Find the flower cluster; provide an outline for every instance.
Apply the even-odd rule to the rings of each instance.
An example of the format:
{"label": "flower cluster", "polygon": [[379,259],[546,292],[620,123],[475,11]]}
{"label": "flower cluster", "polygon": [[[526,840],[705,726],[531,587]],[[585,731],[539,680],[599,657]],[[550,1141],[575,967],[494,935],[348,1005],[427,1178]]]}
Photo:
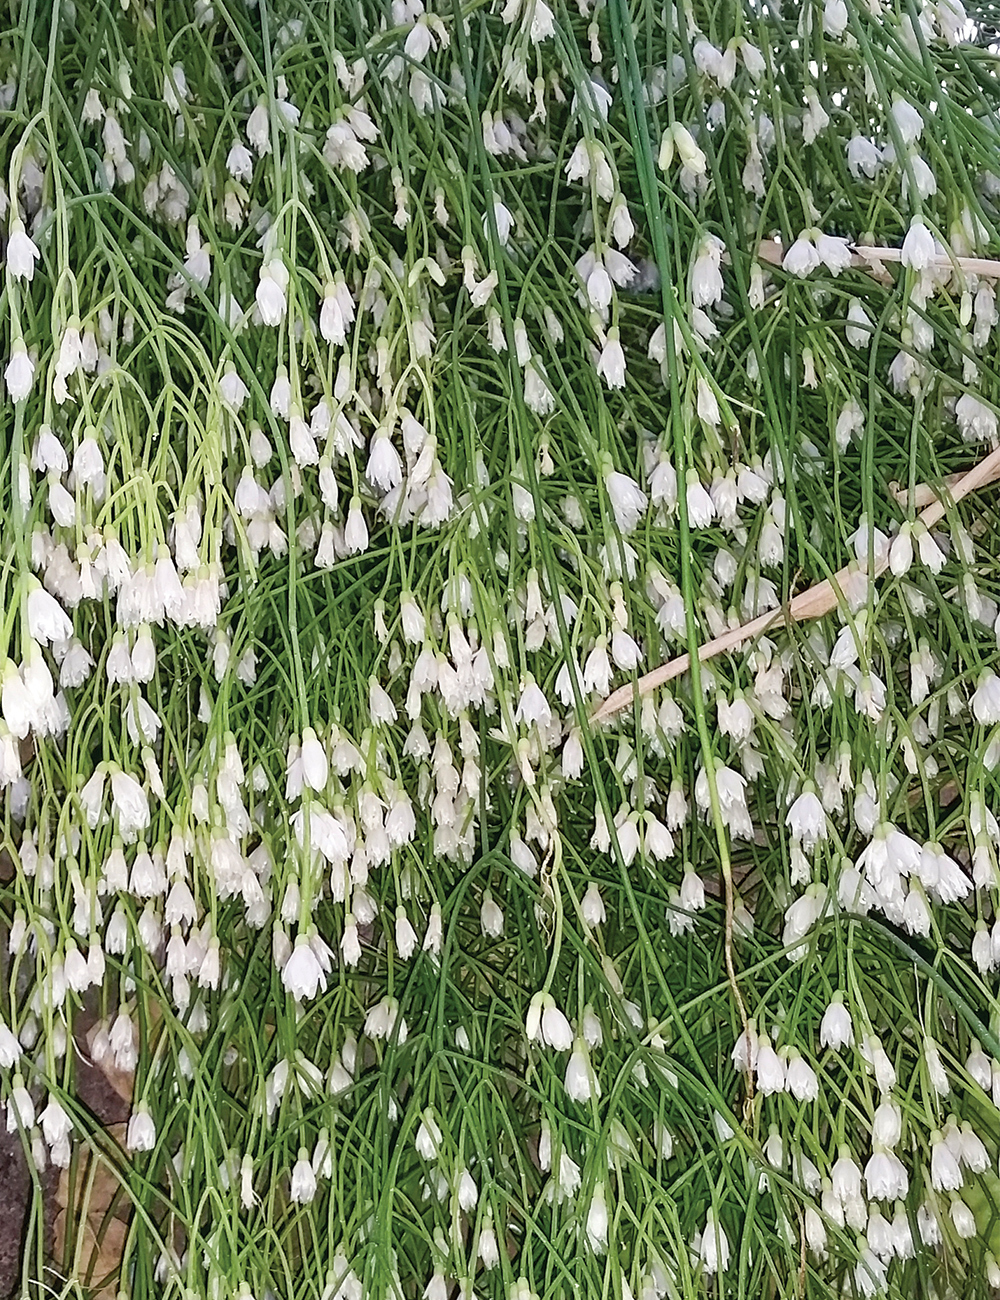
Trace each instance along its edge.
{"label": "flower cluster", "polygon": [[133,1207],[120,1283],[179,1296],[502,1297],[796,1293],[806,1283],[861,1293],[983,1294],[1000,1283],[995,1219],[1000,1131],[1000,1024],[991,987],[1000,964],[1000,555],[988,492],[1000,451],[996,34],[949,0],[915,9],[874,0],[779,6],[500,3],[466,9],[432,0],[151,10],[131,0],[112,25],[101,6],[80,0],[51,37],[29,26],[0,55],[8,157],[0,317],[6,408],[0,639],[0,752],[8,971],[0,1031],[5,1118],[39,1168],[66,1168],[94,1135],[76,1090],[84,1054],[132,1097],[115,1174]]}

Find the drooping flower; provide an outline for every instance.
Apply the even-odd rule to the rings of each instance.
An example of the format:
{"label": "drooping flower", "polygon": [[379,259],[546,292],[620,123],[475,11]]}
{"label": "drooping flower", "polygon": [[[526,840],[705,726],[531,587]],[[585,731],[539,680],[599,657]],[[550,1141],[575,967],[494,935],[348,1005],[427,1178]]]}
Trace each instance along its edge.
{"label": "drooping flower", "polygon": [[39,249],[27,234],[23,224],[18,218],[11,222],[7,246],[6,262],[8,274],[17,279],[32,280],[36,262],[40,255]]}
{"label": "drooping flower", "polygon": [[633,478],[627,475],[614,470],[609,465],[605,470],[604,481],[617,526],[622,533],[629,534],[634,531],[648,503],[648,498]]}
{"label": "drooping flower", "polygon": [[817,250],[808,232],[803,232],[790,246],[784,255],[782,262],[783,269],[790,274],[800,277],[806,277],[820,265],[820,258]]}
{"label": "drooping flower", "polygon": [[710,1209],[706,1217],[705,1227],[701,1234],[699,1254],[706,1273],[710,1275],[725,1272],[729,1265],[730,1251],[728,1240],[714,1209]]}
{"label": "drooping flower", "polygon": [[326,988],[326,979],[321,966],[307,938],[300,935],[291,954],[286,962],[282,971],[282,982],[286,990],[297,1000],[312,1000],[320,990]]}
{"label": "drooping flower", "polygon": [[15,404],[24,401],[29,395],[32,389],[34,373],[34,362],[28,354],[22,339],[16,338],[12,346],[11,355],[4,373],[5,382],[10,399]]}
{"label": "drooping flower", "polygon": [[129,1119],[126,1135],[126,1147],[130,1152],[148,1151],[153,1149],[156,1143],[156,1132],[155,1125],[146,1105],[140,1102],[138,1106]]}
{"label": "drooping flower", "polygon": [[911,220],[909,228],[902,245],[902,264],[917,272],[925,270],[933,263],[935,256],[935,242],[933,236],[920,216],[914,216]]}

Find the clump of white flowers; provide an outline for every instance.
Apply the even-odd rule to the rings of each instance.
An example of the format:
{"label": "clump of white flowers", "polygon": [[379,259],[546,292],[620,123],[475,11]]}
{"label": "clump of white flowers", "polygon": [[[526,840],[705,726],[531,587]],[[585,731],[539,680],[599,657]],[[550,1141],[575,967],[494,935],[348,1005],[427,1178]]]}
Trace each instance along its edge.
{"label": "clump of white flowers", "polygon": [[[106,11],[80,0],[53,40],[29,22],[0,51],[7,162],[0,192],[4,436],[0,643],[0,780],[6,976],[0,1015],[3,1121],[36,1166],[86,1183],[93,1160],[123,1193],[60,1267],[88,1275],[91,1241],[122,1240],[100,1269],[220,1298],[285,1294],[289,1262],[323,1300],[422,1295],[544,1300],[573,1288],[585,1297],[793,1292],[807,1273],[830,1291],[986,1294],[1000,1282],[990,1210],[1000,1149],[1000,1042],[989,989],[1000,964],[1000,553],[991,514],[1000,458],[995,352],[1000,254],[993,31],[953,0],[910,11],[831,0],[797,18],[696,3],[667,11],[528,0],[460,10],[428,0],[252,7]],[[121,1127],[103,1133],[82,1085],[88,1068],[103,1070],[128,1109]],[[37,1284],[52,1266],[31,1233],[24,1275]]]}

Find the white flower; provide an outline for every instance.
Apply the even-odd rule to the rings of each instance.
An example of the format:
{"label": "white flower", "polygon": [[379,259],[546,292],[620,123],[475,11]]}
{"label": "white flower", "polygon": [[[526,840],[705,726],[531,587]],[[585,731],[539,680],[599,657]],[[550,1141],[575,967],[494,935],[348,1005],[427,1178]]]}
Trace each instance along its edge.
{"label": "white flower", "polygon": [[537,684],[531,674],[527,674],[524,681],[520,698],[515,715],[515,724],[529,726],[537,723],[542,728],[548,727],[552,720],[551,708],[544,694]]}
{"label": "white flower", "polygon": [[[674,855],[676,847],[670,830],[651,813],[646,813],[645,845],[646,849],[652,859],[658,862],[666,860]],[[681,892],[683,906],[683,899],[687,885],[687,876],[695,873],[686,873]],[[702,893],[702,905],[704,900]]]}
{"label": "white flower", "polygon": [[708,40],[703,37],[695,41],[693,49],[693,56],[695,65],[699,72],[718,81],[722,74],[722,66],[723,56],[721,51]]}
{"label": "white flower", "polygon": [[351,501],[344,529],[344,548],[348,554],[358,554],[363,552],[368,548],[369,534],[359,499],[355,496]]}
{"label": "white flower", "polygon": [[[494,198],[494,212],[498,238],[501,246],[507,246],[513,226],[513,216],[509,209],[497,198]],[[483,223],[484,232],[488,237],[489,229],[487,217],[484,216]]]}
{"label": "white flower", "polygon": [[845,0],[825,0],[823,19],[823,29],[826,34],[836,39],[843,36],[848,24],[848,12]]}
{"label": "white flower", "polygon": [[[937,193],[937,180],[930,166],[920,155],[913,153],[910,157],[910,167],[913,173],[914,187],[918,196],[923,199],[931,197]],[[908,175],[904,173],[902,179],[902,189],[904,198],[908,197],[910,188]]]}
{"label": "white flower", "polygon": [[710,494],[700,481],[697,471],[690,468],[687,472],[686,487],[686,502],[689,521],[692,528],[707,528],[715,517],[715,507]]}
{"label": "white flower", "polygon": [[353,967],[359,963],[362,953],[357,924],[352,914],[348,913],[345,922],[345,926],[340,945],[342,957],[346,965]]}
{"label": "white flower", "polygon": [[942,1239],[941,1228],[934,1207],[929,1201],[926,1201],[917,1208],[917,1223],[919,1235],[924,1245],[935,1247],[941,1244]]}
{"label": "white flower", "polygon": [[718,428],[721,421],[721,415],[715,390],[703,374],[698,374],[696,389],[696,408],[698,417],[712,428]]}
{"label": "white flower", "polygon": [[590,305],[596,312],[604,314],[612,301],[614,294],[613,282],[606,268],[600,261],[594,262],[592,253],[587,253],[578,265],[583,267],[587,299]]}
{"label": "white flower", "polygon": [[709,1210],[704,1230],[701,1236],[699,1252],[706,1273],[712,1275],[718,1272],[724,1272],[728,1267],[730,1255],[728,1239],[718,1220],[714,1210]]}
{"label": "white flower", "polygon": [[72,469],[76,485],[92,486],[98,496],[103,495],[104,471],[104,460],[98,443],[93,436],[85,436],[75,450]]}
{"label": "white flower", "polygon": [[[809,886],[803,895],[793,901],[786,910],[784,928],[782,938],[786,946],[798,944],[816,922],[822,913],[826,902],[826,890],[824,884],[815,884]],[[789,955],[791,961],[803,956],[801,949],[795,949]]]}
{"label": "white flower", "polygon": [[[675,122],[672,137],[672,144],[675,144],[682,166],[694,175],[706,175],[709,165],[704,150],[699,147],[694,137],[683,122]],[[715,235],[709,235],[702,247],[711,247],[710,257],[719,241]],[[661,166],[663,166],[663,148],[668,136],[664,135],[661,147]],[[670,165],[669,159],[666,166]]]}
{"label": "white flower", "polygon": [[255,297],[262,322],[269,326],[278,326],[284,318],[287,310],[286,294],[288,283],[288,271],[280,257],[268,261],[261,270]]}
{"label": "white flower", "polygon": [[872,1156],[866,1164],[865,1173],[866,1188],[869,1199],[892,1201],[905,1198],[909,1187],[908,1175],[904,1165],[892,1151],[876,1148]]}
{"label": "white flower", "polygon": [[958,1161],[942,1137],[939,1131],[931,1136],[931,1180],[933,1188],[937,1191],[958,1191],[963,1185],[963,1176]]}
{"label": "white flower", "polygon": [[20,220],[14,220],[11,224],[7,248],[7,269],[9,274],[16,279],[24,279],[30,282],[33,277],[36,261],[40,255],[39,250],[27,234]]}
{"label": "white flower", "polygon": [[[311,849],[318,851],[331,865],[344,865],[350,856],[350,850],[345,832],[339,821],[328,811],[320,807],[314,802],[309,806],[309,837]],[[291,816],[291,825],[299,846],[304,846],[306,826],[304,809],[300,809]]]}
{"label": "white flower", "polygon": [[848,1147],[841,1147],[838,1158],[830,1170],[831,1187],[834,1195],[841,1204],[845,1205],[861,1197],[861,1171],[853,1159]]}
{"label": "white flower", "polygon": [[424,641],[426,634],[426,623],[424,615],[411,592],[407,592],[400,597],[400,610],[402,631],[404,639],[410,644],[419,645]]}
{"label": "white flower", "polygon": [[784,1091],[786,1086],[786,1068],[766,1036],[762,1035],[758,1038],[756,1065],[758,1089],[765,1095],[770,1095]]}
{"label": "white flower", "polygon": [[87,962],[72,940],[67,946],[64,956],[64,975],[67,985],[73,992],[80,993],[86,990],[90,984]]}
{"label": "white flower", "polygon": [[804,1058],[798,1053],[794,1053],[790,1056],[786,1069],[786,1088],[798,1101],[813,1101],[818,1097],[819,1087],[818,1079],[812,1068]]}
{"label": "white flower", "polygon": [[590,173],[591,163],[590,147],[587,139],[581,139],[577,143],[565,168],[566,177],[570,182],[577,181],[586,181]]}
{"label": "white flower", "polygon": [[271,148],[269,136],[269,118],[266,105],[262,102],[257,104],[250,114],[247,123],[247,139],[259,156],[269,153]]}
{"label": "white flower", "polygon": [[17,1038],[6,1024],[0,1019],[0,1067],[8,1070],[14,1067],[19,1060],[22,1053],[21,1046]]}
{"label": "white flower", "polygon": [[935,256],[935,240],[920,216],[913,216],[902,246],[902,264],[916,271],[923,271],[932,264]]}
{"label": "white flower", "polygon": [[714,236],[708,236],[700,243],[698,254],[692,266],[690,288],[692,304],[700,308],[717,304],[722,298],[724,287],[721,269],[721,260],[724,246],[721,240]]}
{"label": "white flower", "polygon": [[828,235],[820,232],[815,235],[815,242],[816,250],[820,260],[834,276],[838,275],[850,266],[852,257],[851,249],[847,240],[841,237]]}
{"label": "white flower", "polygon": [[888,1220],[882,1215],[877,1205],[872,1205],[869,1210],[866,1232],[869,1245],[874,1253],[880,1260],[887,1261],[891,1259],[894,1251],[892,1227]]}
{"label": "white flower", "polygon": [[372,721],[376,725],[392,724],[397,718],[397,711],[389,695],[373,675],[369,680],[369,705]]}
{"label": "white flower", "polygon": [[603,1254],[607,1248],[607,1238],[609,1222],[604,1185],[599,1183],[596,1188],[588,1210],[586,1224],[586,1235],[589,1246],[596,1253]]}
{"label": "white flower", "polygon": [[981,1139],[973,1130],[970,1124],[966,1121],[962,1125],[959,1137],[959,1160],[974,1174],[981,1174],[985,1172],[991,1163],[988,1151]]}
{"label": "white flower", "polygon": [[[605,123],[608,119],[608,115],[612,99],[612,94],[604,85],[589,78],[584,89],[584,98],[588,107],[593,109]],[[578,113],[578,96],[575,92],[571,106],[571,111],[574,116]]]}
{"label": "white flower", "polygon": [[904,522],[895,538],[891,542],[889,552],[889,567],[892,574],[897,577],[901,577],[907,573],[912,564],[913,558],[912,527],[909,522]]}
{"label": "white flower", "polygon": [[129,841],[135,838],[136,832],[146,829],[150,823],[150,813],[147,798],[140,784],[129,774],[114,768],[111,773],[112,803],[113,814],[118,818],[119,828],[125,841]]}
{"label": "white flower", "polygon": [[72,1131],[72,1121],[56,1098],[50,1095],[46,1106],[40,1114],[39,1119],[45,1140],[50,1147],[66,1139]]}
{"label": "white flower", "polygon": [[920,138],[924,124],[921,114],[908,102],[898,97],[894,100],[891,111],[893,119],[905,146],[913,144]]}
{"label": "white flower", "polygon": [[27,619],[31,637],[41,645],[69,641],[73,634],[73,625],[57,600],[39,585],[34,585],[27,596]]}
{"label": "white flower", "polygon": [[373,1039],[389,1039],[396,1033],[396,1041],[401,1045],[406,1041],[408,1030],[405,1021],[400,1014],[398,1002],[393,998],[386,996],[367,1012],[363,1031]]}
{"label": "white flower", "polygon": [[617,326],[609,330],[597,364],[597,373],[611,389],[624,388],[626,368],[624,351],[620,342]]}
{"label": "white flower", "polygon": [[788,249],[783,258],[782,267],[787,273],[800,277],[806,277],[820,266],[821,262],[820,255],[808,231],[803,231]]}
{"label": "white flower", "polygon": [[680,906],[687,912],[695,912],[705,909],[705,894],[704,883],[699,875],[691,869],[686,869],[683,875],[679,895]]}
{"label": "white flower", "polygon": [[536,993],[530,1000],[525,1022],[525,1033],[529,1042],[541,1042],[541,1018],[545,997],[544,993]]}
{"label": "white flower", "polygon": [[625,534],[633,532],[648,504],[648,498],[635,481],[628,475],[615,471],[608,467],[604,476],[605,485],[618,529]]}
{"label": "white flower", "polygon": [[484,896],[481,908],[481,926],[483,933],[489,937],[498,938],[503,934],[504,924],[503,912],[488,890]]}
{"label": "white flower", "polygon": [[15,1076],[9,1099],[6,1108],[6,1124],[7,1132],[11,1134],[17,1132],[19,1123],[26,1130],[30,1130],[35,1122],[35,1109],[29,1092],[23,1085],[22,1076],[19,1074]]}
{"label": "white flower", "polygon": [[439,1154],[442,1141],[442,1133],[436,1121],[433,1111],[428,1107],[424,1112],[415,1139],[415,1146],[418,1153],[427,1161],[436,1160]]}
{"label": "white flower", "polygon": [[307,1152],[304,1148],[299,1151],[297,1160],[291,1175],[290,1198],[294,1204],[309,1204],[314,1198],[317,1188],[317,1179]]}
{"label": "white flower", "polygon": [[554,34],[555,28],[553,12],[544,0],[534,0],[531,11],[531,18],[529,28],[529,35],[532,43],[537,44],[546,39],[551,38]]}
{"label": "white flower", "polygon": [[866,1300],[884,1292],[887,1286],[887,1278],[886,1265],[866,1245],[855,1267],[854,1276],[857,1289]]}
{"label": "white flower", "polygon": [[612,672],[612,668],[605,637],[600,635],[585,662],[583,672],[583,689],[585,693],[594,692],[603,697],[609,695]]}
{"label": "white flower", "polygon": [[581,901],[581,915],[584,922],[588,927],[594,927],[605,922],[606,916],[604,903],[596,883],[591,881]]}
{"label": "white flower", "polygon": [[835,428],[835,438],[839,451],[843,452],[847,449],[852,437],[863,430],[865,422],[865,413],[858,403],[854,399],[850,399],[843,407],[838,416]]}
{"label": "white flower", "polygon": [[547,993],[542,1000],[540,1028],[541,1041],[555,1051],[565,1051],[571,1049],[573,1042],[573,1034],[567,1018],[558,1007],[551,995]]}
{"label": "white flower", "polygon": [[794,839],[800,840],[804,851],[811,852],[819,842],[827,837],[827,822],[822,803],[813,789],[809,788],[803,791],[790,807],[786,816],[786,823]]}
{"label": "white flower", "polygon": [[568,1062],[564,1079],[564,1085],[567,1095],[573,1100],[584,1103],[595,1097],[600,1097],[601,1089],[591,1064],[588,1049],[583,1039],[578,1038]]}
{"label": "white flower", "polygon": [[766,70],[766,62],[761,50],[743,38],[739,43],[739,50],[748,73],[754,81],[759,81]]}
{"label": "white flower", "polygon": [[[404,908],[400,906],[396,913],[394,932],[397,951],[402,960],[409,960],[416,949],[417,943],[417,936]],[[433,942],[429,943],[425,941],[425,949],[432,950],[434,946]],[[432,938],[432,931],[429,924],[428,929],[428,936]]]}
{"label": "white flower", "polygon": [[297,1000],[305,1000],[314,998],[320,990],[326,989],[326,979],[321,966],[306,937],[301,935],[297,938],[294,950],[286,962],[282,971],[282,982],[286,990]]}
{"label": "white flower", "polygon": [[749,1022],[747,1027],[737,1038],[731,1053],[731,1057],[734,1068],[741,1073],[747,1073],[756,1069],[756,1065],[759,1045],[755,1027],[753,1022]]}
{"label": "white flower", "polygon": [[914,528],[920,561],[934,574],[940,573],[946,561],[946,557],[932,532],[919,522]]}
{"label": "white flower", "polygon": [[822,1018],[820,1028],[820,1040],[822,1047],[837,1051],[853,1042],[853,1027],[850,1014],[842,1001],[837,998],[829,1004]]}
{"label": "white flower", "polygon": [[865,1035],[860,1043],[860,1054],[865,1063],[870,1067],[875,1076],[876,1084],[882,1094],[889,1094],[896,1085],[896,1072],[880,1040],[875,1035]]}
{"label": "white flower", "polygon": [[980,677],[979,682],[971,700],[971,708],[976,721],[982,726],[992,726],[1000,721],[1000,677],[989,671],[985,671]]}
{"label": "white flower", "polygon": [[848,143],[847,152],[848,167],[853,177],[857,180],[862,173],[869,179],[873,179],[882,164],[882,153],[871,140],[856,134]]}
{"label": "white flower", "polygon": [[821,1260],[825,1259],[827,1254],[827,1234],[823,1219],[817,1210],[813,1206],[807,1205],[804,1214],[804,1227],[807,1245],[814,1257]]}
{"label": "white flower", "polygon": [[34,372],[34,363],[28,354],[22,339],[16,339],[12,347],[11,355],[4,373],[5,382],[11,401],[17,403],[25,400],[31,392]]}
{"label": "white flower", "polygon": [[226,163],[227,170],[234,179],[243,183],[248,183],[252,180],[253,160],[252,154],[241,141],[235,140],[228,153]]}
{"label": "white flower", "polygon": [[239,412],[250,391],[230,362],[219,382],[219,394],[223,403],[235,412]]}
{"label": "white flower", "polygon": [[433,37],[429,27],[425,22],[418,20],[411,28],[406,37],[404,44],[404,53],[410,59],[416,62],[422,62],[432,47]]}
{"label": "white flower", "polygon": [[329,765],[325,749],[317,737],[313,727],[306,727],[303,731],[300,754],[300,760],[302,768],[302,777],[304,785],[317,792],[325,789],[327,782]]}
{"label": "white flower", "polygon": [[941,1060],[939,1050],[933,1039],[926,1038],[924,1044],[924,1055],[928,1073],[928,1078],[932,1088],[939,1097],[946,1097],[950,1092],[950,1083],[945,1069]]}
{"label": "white flower", "polygon": [[863,305],[858,299],[854,298],[850,302],[847,315],[848,323],[845,329],[845,336],[848,342],[852,347],[861,348],[868,346],[873,334],[873,326],[870,318]]}
{"label": "white flower", "polygon": [[802,139],[807,144],[813,144],[830,124],[830,115],[819,101],[819,97],[810,85],[804,92],[806,104],[806,109],[802,116]]}
{"label": "white flower", "polygon": [[[626,201],[623,196],[619,195],[614,200],[608,216],[608,228],[615,243],[619,249],[627,247],[634,237],[635,229]],[[554,341],[558,342],[562,340],[561,325],[553,315],[553,320],[559,332]]]}
{"label": "white flower", "polygon": [[140,1103],[136,1110],[129,1119],[126,1136],[126,1148],[131,1152],[152,1150],[156,1142],[156,1134],[155,1125],[144,1103]]}
{"label": "white flower", "polygon": [[878,1106],[873,1117],[872,1127],[873,1141],[878,1145],[887,1149],[892,1149],[897,1145],[900,1139],[902,1130],[902,1115],[899,1107],[886,1098]]}
{"label": "white flower", "polygon": [[[457,1197],[460,1208],[467,1213],[475,1207],[478,1201],[478,1188],[470,1171],[465,1167],[460,1176],[457,1191]],[[482,1240],[480,1247],[482,1251]]]}
{"label": "white flower", "polygon": [[393,444],[388,429],[381,428],[371,441],[369,458],[366,469],[366,476],[370,483],[384,492],[388,492],[402,481],[403,473],[403,466],[401,457]]}
{"label": "white flower", "polygon": [[979,441],[993,442],[997,439],[998,423],[997,414],[972,394],[965,394],[956,402],[955,415],[963,438],[970,442]]}
{"label": "white flower", "polygon": [[971,1239],[976,1236],[977,1228],[975,1217],[969,1206],[960,1198],[956,1198],[951,1203],[950,1212],[953,1224],[957,1235],[963,1239]]}

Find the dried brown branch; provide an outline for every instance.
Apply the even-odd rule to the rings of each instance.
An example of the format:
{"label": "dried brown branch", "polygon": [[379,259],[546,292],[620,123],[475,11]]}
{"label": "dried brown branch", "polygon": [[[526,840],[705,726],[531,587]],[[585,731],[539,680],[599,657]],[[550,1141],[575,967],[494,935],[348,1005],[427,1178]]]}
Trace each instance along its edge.
{"label": "dried brown branch", "polygon": [[[929,269],[943,272],[954,271],[983,278],[1000,279],[1000,260],[954,256],[948,253],[933,258]],[[854,245],[854,251],[850,264],[852,268],[865,269],[881,280],[887,279],[885,263],[902,263],[902,248],[878,246]],[[757,255],[759,259],[772,265],[780,265],[786,250],[778,240],[765,240],[758,245]]]}
{"label": "dried brown branch", "polygon": [[[959,472],[945,477],[939,487],[924,483],[917,485],[914,489],[912,499],[912,507],[920,511],[933,502],[940,500],[943,492],[946,499],[964,476],[964,472]],[[909,489],[894,481],[888,484],[890,493],[898,503],[906,507],[910,501]],[[997,465],[987,480],[979,486],[1000,479],[1000,465]]]}

